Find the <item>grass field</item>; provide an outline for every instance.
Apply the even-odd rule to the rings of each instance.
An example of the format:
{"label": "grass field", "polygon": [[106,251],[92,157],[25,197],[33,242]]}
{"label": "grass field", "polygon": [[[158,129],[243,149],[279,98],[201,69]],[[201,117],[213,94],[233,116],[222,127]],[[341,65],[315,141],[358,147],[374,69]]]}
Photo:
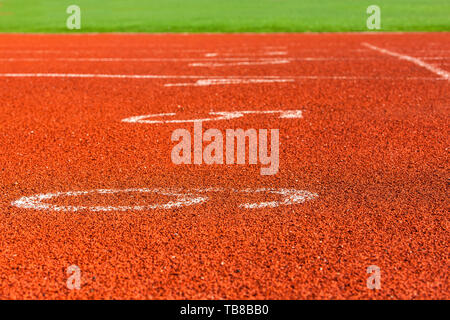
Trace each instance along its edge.
{"label": "grass field", "polygon": [[0,0],[0,32],[74,32],[67,29],[65,23],[68,16],[65,9],[72,4],[80,6],[82,13],[82,28],[76,32],[283,32],[366,31],[366,8],[370,5],[375,4],[381,7],[381,31],[450,31],[450,0],[372,0],[352,1],[324,0],[316,1],[294,0],[124,0],[95,1],[87,0]]}

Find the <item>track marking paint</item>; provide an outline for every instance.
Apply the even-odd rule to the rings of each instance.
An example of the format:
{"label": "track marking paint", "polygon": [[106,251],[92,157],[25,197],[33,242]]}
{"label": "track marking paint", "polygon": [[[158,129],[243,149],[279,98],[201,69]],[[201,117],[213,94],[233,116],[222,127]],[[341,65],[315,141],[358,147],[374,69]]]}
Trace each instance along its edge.
{"label": "track marking paint", "polygon": [[[85,191],[75,191],[40,194],[21,198],[11,203],[11,205],[22,209],[43,210],[47,211],[68,212],[86,211],[99,212],[122,211],[138,211],[158,209],[169,209],[185,207],[204,203],[209,200],[209,197],[200,194],[215,192],[224,192],[228,190],[221,188],[217,188],[195,189],[181,193],[181,191],[176,189],[161,189],[133,188],[131,189],[100,189]],[[161,204],[136,205],[132,206],[116,206],[112,205],[104,206],[61,206],[43,202],[43,201],[63,197],[77,197],[96,194],[105,194],[132,193],[155,193],[176,198],[176,200]],[[305,190],[285,189],[271,189],[261,188],[256,190],[248,189],[238,190],[232,189],[231,192],[236,193],[264,193],[278,194],[282,196],[282,200],[276,201],[253,203],[245,203],[239,204],[239,208],[251,209],[272,208],[289,205],[300,204],[306,201],[316,199],[318,195]]]}
{"label": "track marking paint", "polygon": [[282,195],[283,199],[279,201],[274,201],[255,203],[248,203],[240,204],[239,207],[248,209],[271,208],[277,207],[281,205],[290,205],[302,203],[306,201],[315,199],[318,195],[308,191],[291,189],[268,189],[263,188],[254,190],[247,189],[235,192],[259,193],[264,192]]}
{"label": "track marking paint", "polygon": [[50,77],[51,78],[108,78],[131,79],[175,79],[179,78],[184,79],[193,79],[204,78],[201,76],[194,76],[172,75],[136,75],[128,74],[130,75],[108,74],[83,74],[61,73],[1,73],[0,77],[10,77],[15,78],[30,77],[34,77],[38,78],[42,77],[46,78]]}
{"label": "track marking paint", "polygon": [[[198,63],[225,63],[254,63],[273,62],[286,61],[290,62],[295,61],[341,61],[364,60],[379,60],[382,58],[376,57],[298,57],[268,58],[251,58],[247,57],[237,58],[161,58],[122,58],[118,57],[92,58],[73,58],[69,57],[61,58],[51,58],[47,57],[43,58],[32,58],[2,57],[0,61],[13,62],[35,62],[48,61],[71,62],[136,62],[140,63],[149,62],[191,62],[191,64]],[[445,59],[445,57],[424,57],[423,59]]]}
{"label": "track marking paint", "polygon": [[[23,197],[11,203],[12,205],[20,208],[40,210],[65,211],[73,212],[85,210],[97,212],[102,211],[118,211],[139,210],[162,209],[169,209],[197,204],[207,201],[207,198],[198,196],[195,197],[188,194],[180,194],[169,190],[140,188],[138,189],[125,189],[121,190],[115,189],[101,189],[86,191],[75,191],[40,194],[27,197]],[[41,202],[44,200],[48,200],[53,198],[66,197],[74,197],[86,195],[99,194],[133,193],[131,192],[142,193],[157,193],[168,196],[175,197],[177,201],[172,201],[162,204],[155,204],[136,206],[60,206]]]}
{"label": "track marking paint", "polygon": [[215,52],[205,53],[204,57],[230,56],[237,57],[241,56],[246,57],[250,54],[250,55],[259,56],[277,56],[286,55],[289,53],[286,51],[266,51],[264,52],[253,52],[249,53],[225,52],[220,52],[222,53]]}
{"label": "track marking paint", "polygon": [[[205,121],[220,120],[227,120],[241,117],[242,115],[235,113],[229,113],[225,112],[214,118],[195,119],[189,120],[146,120],[147,118],[175,116],[177,113],[167,113],[136,116],[128,118],[122,120],[122,122],[135,123],[155,124],[166,123],[177,123],[196,122],[200,121],[201,122]],[[213,112],[209,114],[214,114]]]}
{"label": "track marking paint", "polygon": [[[0,61],[18,62],[25,61],[54,61],[77,62],[141,62],[139,63],[146,62],[212,62],[210,63],[218,62],[216,63],[225,62],[240,62],[265,61],[276,60],[276,58],[254,58],[247,57],[237,58],[170,58],[124,58],[116,57],[94,58],[76,58],[72,57],[58,58],[24,58],[11,57],[7,58],[0,58]],[[316,58],[305,57],[306,60],[311,60]],[[284,58],[277,58],[278,59],[286,59]]]}
{"label": "track marking paint", "polygon": [[264,111],[233,111],[229,112],[225,111],[219,112],[209,112],[209,114],[215,116],[211,118],[193,119],[179,120],[148,120],[148,118],[163,117],[172,117],[176,115],[176,113],[165,113],[145,115],[135,116],[127,118],[121,120],[122,122],[133,123],[155,124],[172,123],[179,123],[200,122],[207,121],[228,120],[242,117],[247,114],[280,114],[278,118],[287,119],[302,118],[302,110],[266,110]]}
{"label": "track marking paint", "polygon": [[258,65],[267,65],[282,64],[286,64],[291,62],[291,60],[287,59],[263,59],[259,60],[251,61],[229,62],[202,62],[190,63],[189,66],[194,67],[213,67],[234,66]]}
{"label": "track marking paint", "polygon": [[438,75],[444,79],[449,80],[450,80],[450,73],[446,71],[425,62],[417,58],[412,57],[407,55],[401,54],[378,47],[372,45],[367,43],[361,43],[366,47],[384,54],[396,57],[402,60],[405,60],[411,62],[428,70]]}
{"label": "track marking paint", "polygon": [[293,82],[297,80],[391,80],[429,80],[433,81],[438,80],[447,80],[440,77],[377,77],[355,76],[316,76],[312,75],[298,76],[288,76],[284,77],[280,76],[219,76],[187,75],[159,75],[107,74],[84,74],[62,73],[0,73],[0,78],[91,78],[132,79],[148,79],[152,80],[165,79],[201,79],[194,83],[186,83],[164,84],[168,87],[175,86],[202,86],[226,84],[257,83],[262,83]]}
{"label": "track marking paint", "polygon": [[[39,77],[48,78],[46,77],[55,78],[103,78],[136,79],[200,79],[223,80],[254,80],[256,76],[215,76],[191,75],[144,75],[122,74],[85,74],[63,73],[0,73],[0,77],[9,77],[13,78],[32,77],[41,78]],[[256,80],[269,80],[276,79],[285,80],[279,77],[282,76],[257,76],[258,78]]]}
{"label": "track marking paint", "polygon": [[165,87],[188,86],[200,86],[223,85],[247,84],[264,83],[277,83],[294,82],[294,79],[261,79],[258,78],[254,79],[202,79],[198,80],[194,83],[184,83],[164,84]]}

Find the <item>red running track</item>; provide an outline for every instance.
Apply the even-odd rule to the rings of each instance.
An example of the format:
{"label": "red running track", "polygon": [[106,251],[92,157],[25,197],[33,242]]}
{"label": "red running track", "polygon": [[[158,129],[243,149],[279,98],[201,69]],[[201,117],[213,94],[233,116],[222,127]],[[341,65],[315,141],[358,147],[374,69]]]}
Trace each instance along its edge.
{"label": "red running track", "polygon": [[[0,35],[0,298],[8,298],[241,299],[449,299],[449,278],[448,156],[450,33],[419,33],[413,34],[137,35]],[[210,117],[209,112],[239,111],[302,110],[302,118],[280,118],[278,114],[252,114],[229,120],[203,122],[203,128],[280,129],[280,163],[277,175],[260,176],[260,165],[174,165],[170,159],[172,131],[181,127],[192,131],[193,123],[129,123],[121,120],[134,116],[175,112],[174,120]],[[283,195],[261,189],[303,189],[317,196],[286,205],[246,208],[239,204],[283,201]],[[77,265],[81,271],[81,290],[69,290],[66,286],[68,266]],[[381,273],[381,290],[371,290],[366,287],[367,267],[377,265]],[[182,194],[179,207],[164,208],[160,205],[174,200],[173,193]],[[98,189],[123,190],[119,192],[72,193]],[[73,192],[56,196],[26,197],[59,192]],[[208,201],[189,204],[199,197]]]}

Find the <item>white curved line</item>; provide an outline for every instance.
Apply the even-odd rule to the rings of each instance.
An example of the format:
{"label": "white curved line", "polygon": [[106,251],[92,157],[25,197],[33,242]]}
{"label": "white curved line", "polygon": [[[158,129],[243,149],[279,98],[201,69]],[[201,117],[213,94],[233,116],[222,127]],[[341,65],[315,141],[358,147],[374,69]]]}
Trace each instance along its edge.
{"label": "white curved line", "polygon": [[157,117],[174,116],[177,114],[175,113],[151,114],[151,115],[136,116],[128,118],[122,120],[122,122],[135,123],[155,124],[172,123],[181,123],[196,122],[200,122],[218,120],[227,120],[244,116],[240,113],[232,112],[222,112],[220,113],[210,113],[211,115],[215,114],[220,116],[213,118],[194,119],[176,120],[146,120],[146,118]]}
{"label": "white curved line", "polygon": [[[217,188],[195,189],[180,194],[180,190],[168,189],[159,189],[133,188],[131,189],[100,189],[85,191],[75,191],[40,194],[21,198],[11,203],[13,206],[24,209],[45,210],[61,212],[66,212],[89,211],[95,212],[126,211],[133,210],[138,211],[156,209],[166,209],[179,208],[203,203],[210,199],[206,196],[200,196],[199,193],[216,192],[225,192],[226,190],[222,188]],[[105,194],[132,193],[130,192],[149,193],[156,193],[167,196],[176,197],[176,200],[161,204],[138,205],[132,206],[114,206],[110,205],[106,206],[65,206],[53,205],[42,201],[60,197],[72,197],[95,194]],[[255,203],[247,203],[239,204],[239,207],[249,209],[274,208],[280,206],[299,204],[317,198],[317,194],[305,190],[285,189],[270,189],[262,188],[253,190],[249,189],[238,190],[232,189],[231,191],[237,193],[260,193],[264,192],[282,195],[281,201],[274,201]]]}
{"label": "white curved line", "polygon": [[[208,197],[195,197],[189,194],[182,194],[176,193],[170,190],[139,188],[137,189],[125,189],[121,190],[117,189],[101,189],[85,191],[75,191],[40,194],[27,197],[23,197],[11,203],[14,206],[20,208],[40,210],[47,210],[69,212],[84,211],[86,210],[95,212],[102,211],[120,211],[137,210],[160,209],[168,209],[198,204],[207,201]],[[140,206],[60,206],[41,202],[47,200],[64,196],[69,196],[73,197],[77,196],[93,194],[105,194],[128,193],[132,192],[149,193],[157,193],[168,196],[176,197],[176,201],[172,201],[162,204],[155,204]]]}
{"label": "white curved line", "polygon": [[264,111],[233,111],[209,112],[210,115],[217,116],[213,118],[192,119],[178,120],[149,120],[146,118],[165,117],[171,117],[176,115],[176,113],[166,113],[154,114],[146,115],[134,116],[120,120],[123,122],[132,123],[154,124],[175,123],[202,122],[207,121],[228,120],[242,117],[246,114],[274,114],[278,113],[280,114],[279,118],[302,118],[302,110],[266,110]]}

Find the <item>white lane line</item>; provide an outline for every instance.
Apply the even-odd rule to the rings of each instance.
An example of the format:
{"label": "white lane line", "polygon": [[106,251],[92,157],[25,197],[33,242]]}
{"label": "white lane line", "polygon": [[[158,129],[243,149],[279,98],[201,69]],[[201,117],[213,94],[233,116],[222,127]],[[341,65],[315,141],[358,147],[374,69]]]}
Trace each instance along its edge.
{"label": "white lane line", "polygon": [[[275,60],[275,58],[261,58],[243,57],[241,58],[0,58],[0,61],[15,62],[30,61],[34,62],[45,61],[56,61],[79,62],[219,62],[225,62],[266,61],[266,60],[271,61]],[[311,60],[315,58],[306,57],[305,60]]]}
{"label": "white lane line", "polygon": [[212,118],[193,119],[173,120],[148,120],[148,118],[164,118],[176,116],[176,113],[166,113],[154,114],[146,115],[134,116],[127,118],[121,120],[122,122],[133,123],[156,124],[171,123],[181,123],[196,122],[224,120],[228,120],[242,117],[248,114],[280,114],[278,118],[287,119],[294,119],[303,117],[302,110],[265,110],[261,111],[255,110],[250,110],[248,111],[228,111],[214,112],[212,111],[208,113],[216,117]]}
{"label": "white lane line", "polygon": [[248,57],[249,55],[258,56],[279,56],[286,55],[289,53],[286,51],[267,51],[265,52],[253,52],[249,53],[241,52],[240,53],[234,52],[220,52],[222,53],[214,52],[207,53],[203,56],[208,57],[227,56],[238,57],[242,56],[243,57]]}
{"label": "white lane line", "polygon": [[367,43],[361,43],[366,47],[384,54],[396,57],[402,60],[405,60],[411,62],[428,70],[438,75],[444,79],[449,80],[450,80],[450,73],[437,67],[427,63],[417,58],[394,52],[378,47],[372,45]]}
{"label": "white lane line", "polygon": [[165,87],[175,87],[192,86],[196,87],[218,85],[252,84],[269,83],[285,83],[303,80],[348,80],[352,81],[357,80],[361,81],[362,80],[386,80],[390,81],[419,80],[427,81],[446,80],[442,78],[430,77],[397,77],[399,78],[391,77],[374,77],[352,76],[289,76],[289,78],[256,78],[252,79],[246,78],[241,79],[237,78],[219,78],[201,79],[194,82],[172,83],[164,84]]}
{"label": "white lane line", "polygon": [[261,60],[250,61],[230,62],[202,62],[190,63],[189,66],[194,67],[214,67],[235,66],[258,65],[264,65],[285,64],[289,63],[292,61],[289,59],[263,59]]}
{"label": "white lane line", "polygon": [[166,84],[163,86],[167,87],[190,86],[202,86],[223,85],[246,84],[269,83],[279,83],[294,82],[296,79],[261,79],[257,78],[253,79],[230,79],[224,78],[226,79],[204,79],[198,80],[194,83],[180,83]]}
{"label": "white lane line", "polygon": [[288,75],[284,76],[237,76],[191,75],[144,75],[122,74],[86,74],[64,73],[0,73],[0,78],[102,78],[125,79],[201,79],[194,83],[183,83],[167,84],[164,86],[198,86],[224,84],[257,83],[284,82],[292,82],[296,80],[391,80],[395,81],[400,80],[447,80],[440,77],[378,77],[356,76],[316,76],[312,75],[298,76],[292,76]]}
{"label": "white lane line", "polygon": [[[249,57],[235,58],[163,58],[0,58],[0,61],[9,62],[43,62],[47,61],[70,62],[136,62],[140,63],[147,62],[180,62],[203,63],[223,63],[230,62],[243,63],[247,62],[252,63],[254,62],[277,61],[340,61],[363,60],[380,60],[380,57],[297,57],[275,58],[253,58]],[[434,60],[449,59],[449,57],[421,57],[420,59],[427,59]]]}
{"label": "white lane line", "polygon": [[[254,76],[214,76],[192,75],[144,75],[122,74],[84,74],[62,73],[0,73],[0,77],[9,77],[14,78],[33,77],[68,78],[118,78],[145,79],[218,79],[235,79],[239,80],[242,78],[246,78],[251,79],[256,77]],[[258,79],[279,79],[281,76],[258,76]]]}
{"label": "white lane line", "polygon": [[1,73],[0,77],[17,78],[24,78],[28,77],[37,78],[109,78],[142,79],[170,79],[185,78],[194,79],[201,78],[201,76],[186,76],[178,75],[180,76],[158,75],[134,75],[104,74],[83,74],[61,73]]}
{"label": "white lane line", "polygon": [[[26,196],[12,202],[11,205],[22,209],[43,210],[47,211],[68,212],[86,211],[99,212],[122,211],[138,211],[160,209],[169,209],[178,208],[201,204],[207,202],[210,198],[203,193],[220,192],[225,192],[228,190],[221,188],[216,188],[196,189],[183,191],[180,189],[161,189],[134,188],[130,189],[102,189],[83,191],[79,191],[59,192]],[[166,203],[156,203],[141,205],[120,206],[114,205],[91,206],[81,205],[68,205],[64,206],[43,202],[52,199],[64,197],[80,197],[88,195],[121,194],[128,194],[131,193],[154,193],[175,198],[175,201],[171,200]],[[305,190],[287,189],[270,189],[262,188],[253,190],[248,188],[241,190],[232,189],[228,191],[235,193],[260,193],[277,194],[282,196],[281,200],[255,203],[241,203],[238,207],[247,209],[274,208],[282,205],[284,206],[304,203],[305,201],[312,200],[319,196],[316,194]]]}
{"label": "white lane line", "polygon": [[[0,49],[0,54],[5,53],[25,54],[29,53],[36,54],[47,54],[72,53],[76,54],[89,53],[97,53],[101,50],[108,51],[112,47],[116,48],[115,44],[114,46],[98,46],[94,49],[93,47],[89,49],[77,47],[67,47],[63,49],[59,50],[39,50],[41,49],[33,50],[24,50]],[[138,46],[136,47],[127,47],[126,49],[135,53],[137,52],[142,53],[150,53],[148,52],[157,53],[166,53],[172,51],[180,52],[185,53],[202,53],[206,50],[186,50],[178,49],[175,47],[170,47],[165,50],[163,49],[154,49],[150,48],[146,49],[142,49]]]}

